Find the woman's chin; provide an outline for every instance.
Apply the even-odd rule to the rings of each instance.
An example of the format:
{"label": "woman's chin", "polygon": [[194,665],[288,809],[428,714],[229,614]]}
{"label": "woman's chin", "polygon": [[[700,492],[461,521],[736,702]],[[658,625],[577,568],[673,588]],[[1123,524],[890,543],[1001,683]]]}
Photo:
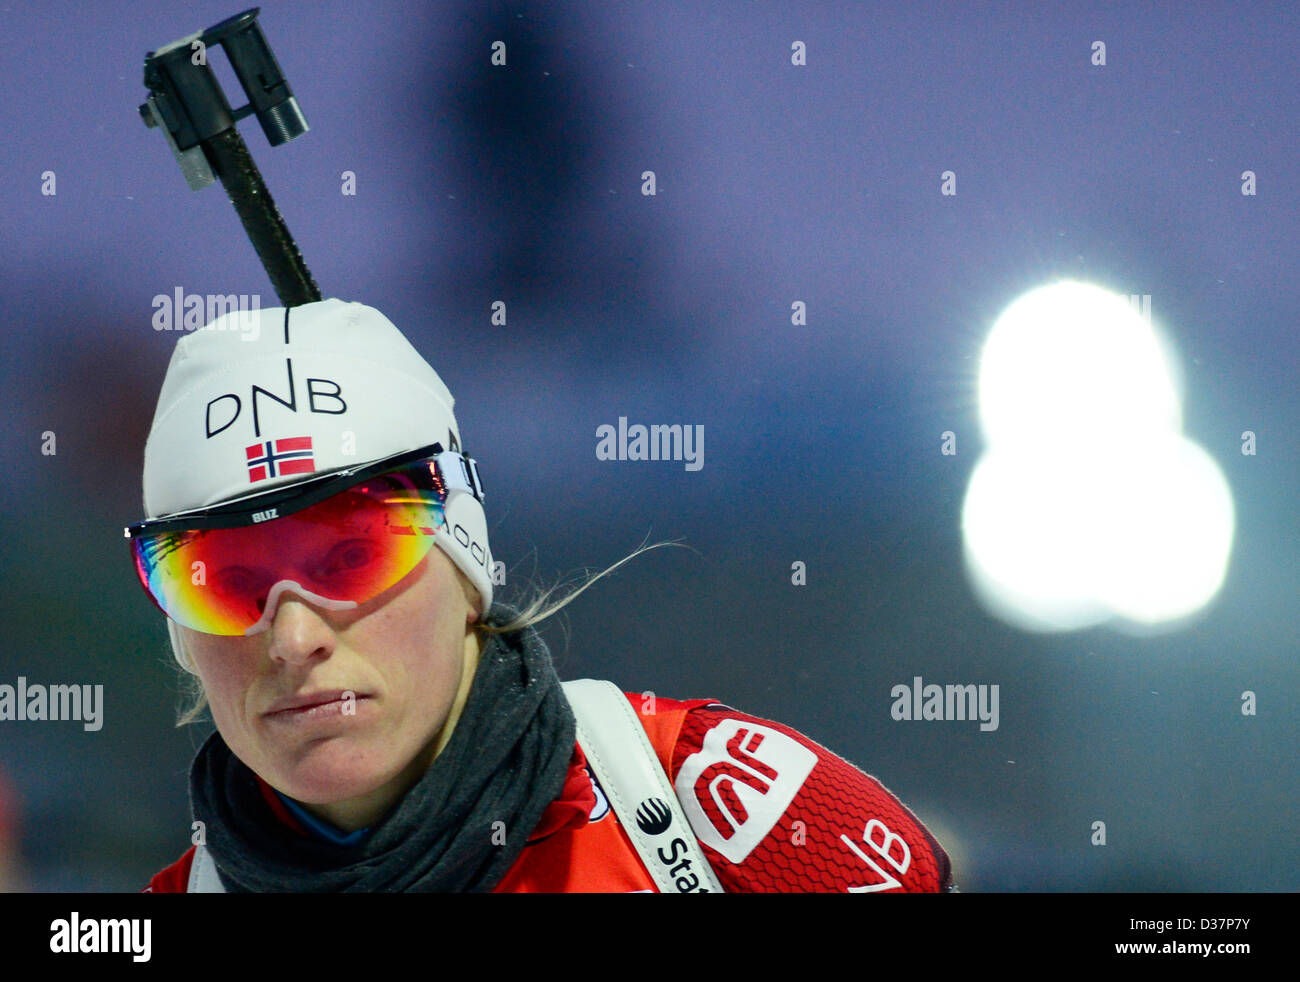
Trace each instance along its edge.
{"label": "woman's chin", "polygon": [[350,746],[348,741],[327,741],[325,745],[318,745],[282,769],[275,786],[290,797],[306,804],[333,804],[366,795],[380,787],[395,776],[396,767],[392,762]]}

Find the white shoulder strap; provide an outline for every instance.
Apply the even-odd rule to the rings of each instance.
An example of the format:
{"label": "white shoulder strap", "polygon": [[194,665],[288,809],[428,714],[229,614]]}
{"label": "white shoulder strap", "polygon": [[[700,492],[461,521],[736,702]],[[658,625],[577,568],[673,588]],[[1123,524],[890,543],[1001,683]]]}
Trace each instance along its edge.
{"label": "white shoulder strap", "polygon": [[661,893],[724,892],[683,814],[675,793],[638,717],[624,694],[612,682],[582,679],[562,683],[577,720],[577,739],[609,801]]}
{"label": "white shoulder strap", "polygon": [[187,893],[225,893],[226,891],[220,879],[215,863],[210,854],[203,845],[196,845],[187,887]]}

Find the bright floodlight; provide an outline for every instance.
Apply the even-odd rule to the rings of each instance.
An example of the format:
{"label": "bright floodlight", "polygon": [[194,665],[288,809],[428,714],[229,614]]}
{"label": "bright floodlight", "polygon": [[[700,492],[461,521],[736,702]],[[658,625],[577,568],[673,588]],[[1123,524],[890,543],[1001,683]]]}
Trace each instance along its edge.
{"label": "bright floodlight", "polygon": [[1030,630],[1071,630],[1119,617],[1134,625],[1150,626],[1182,619],[1204,606],[1223,585],[1234,532],[1233,500],[1224,477],[1208,454],[1181,435],[1181,399],[1159,337],[1126,299],[1085,283],[1064,282],[1034,290],[1015,301],[995,323],[981,360],[979,386],[981,420],[989,448],[972,473],[962,513],[966,565],[976,591],[995,613],[1012,623]]}
{"label": "bright floodlight", "polygon": [[1201,608],[1216,594],[1224,580],[1236,523],[1230,490],[1218,466],[1199,446],[1179,435],[1151,446],[1130,448],[1112,462],[1114,481],[1112,524],[1108,538],[1116,554],[1098,588],[1099,596],[1114,612],[1136,623],[1148,625],[1181,618]]}
{"label": "bright floodlight", "polygon": [[1036,289],[1016,299],[996,321],[982,353],[979,376],[979,402],[984,435],[989,444],[1017,443],[1031,447],[1098,438],[1143,437],[1152,429],[1177,432],[1181,427],[1180,400],[1155,331],[1125,298],[1090,284],[1066,281]]}
{"label": "bright floodlight", "polygon": [[1031,456],[994,450],[979,462],[971,479],[962,514],[967,567],[980,596],[1004,619],[1029,630],[1074,630],[1120,616],[1138,625],[1153,625],[1182,618],[1203,607],[1223,584],[1234,531],[1234,513],[1229,489],[1218,467],[1199,447],[1177,434],[1134,449],[1121,444],[1112,454]]}
{"label": "bright floodlight", "polygon": [[1070,462],[1051,457],[1040,460],[994,449],[979,461],[971,478],[963,506],[962,523],[967,569],[978,594],[1000,617],[1024,629],[1040,631],[1073,630],[1108,620],[1112,613],[1096,597],[1096,588],[1107,562],[1105,519],[1090,493],[1094,490]]}

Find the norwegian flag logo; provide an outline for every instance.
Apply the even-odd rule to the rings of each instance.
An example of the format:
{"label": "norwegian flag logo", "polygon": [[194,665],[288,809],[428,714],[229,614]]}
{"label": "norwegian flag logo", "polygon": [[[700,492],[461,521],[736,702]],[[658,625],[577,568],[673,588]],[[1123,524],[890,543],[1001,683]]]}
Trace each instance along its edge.
{"label": "norwegian flag logo", "polygon": [[250,483],[285,475],[312,473],[316,470],[311,436],[266,441],[246,447],[246,455]]}

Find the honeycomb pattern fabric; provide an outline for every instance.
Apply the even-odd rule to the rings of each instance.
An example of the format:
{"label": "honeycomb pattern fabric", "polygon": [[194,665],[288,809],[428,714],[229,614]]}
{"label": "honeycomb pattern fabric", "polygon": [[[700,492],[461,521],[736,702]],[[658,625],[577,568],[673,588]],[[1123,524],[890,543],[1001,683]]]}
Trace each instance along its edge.
{"label": "honeycomb pattern fabric", "polygon": [[726,892],[953,892],[949,856],[915,815],[877,780],[792,728],[714,703],[690,710],[684,717],[673,754],[671,777],[693,828]]}

